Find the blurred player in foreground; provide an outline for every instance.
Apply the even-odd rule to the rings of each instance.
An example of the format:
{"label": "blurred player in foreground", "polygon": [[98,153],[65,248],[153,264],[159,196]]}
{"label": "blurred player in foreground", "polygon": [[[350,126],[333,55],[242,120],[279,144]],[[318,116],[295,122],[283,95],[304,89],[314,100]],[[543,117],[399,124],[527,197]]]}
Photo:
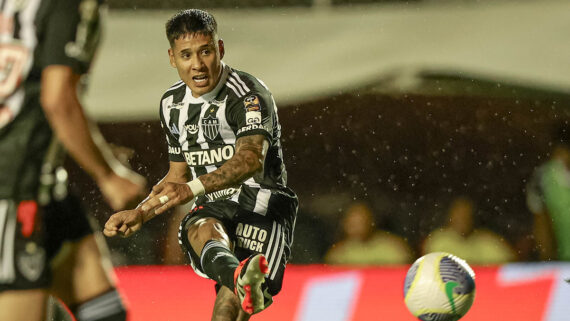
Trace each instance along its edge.
{"label": "blurred player in foreground", "polygon": [[217,24],[213,16],[204,11],[192,9],[179,12],[166,23],[166,34],[171,46],[168,51],[171,65],[176,68],[181,79],[170,87],[162,97],[160,104],[160,118],[167,139],[170,162],[169,172],[153,189],[149,197],[135,209],[114,214],[106,223],[104,232],[108,236],[120,235],[127,236],[140,229],[143,223],[177,205],[196,200],[193,208],[181,223],[179,237],[182,246],[197,274],[216,280],[217,295],[212,320],[247,320],[251,314],[263,311],[272,301],[272,297],[280,291],[285,267],[289,255],[298,204],[297,197],[286,185],[286,174],[280,143],[280,127],[275,103],[271,94],[263,82],[244,72],[233,69],[221,61],[224,55],[224,44],[217,34]]}
{"label": "blurred player in foreground", "polygon": [[90,174],[111,206],[119,211],[143,193],[144,179],[117,162],[97,130],[90,127],[77,95],[80,76],[87,72],[97,43],[99,32],[99,2],[95,0],[0,0],[0,319],[14,321],[41,321],[45,319],[47,298],[50,294],[59,297],[75,314],[78,320],[99,320],[114,321],[125,320],[126,312],[103,261],[92,230],[77,200],[67,194],[67,174],[61,166],[63,150],[54,136],[60,141],[82,168]]}

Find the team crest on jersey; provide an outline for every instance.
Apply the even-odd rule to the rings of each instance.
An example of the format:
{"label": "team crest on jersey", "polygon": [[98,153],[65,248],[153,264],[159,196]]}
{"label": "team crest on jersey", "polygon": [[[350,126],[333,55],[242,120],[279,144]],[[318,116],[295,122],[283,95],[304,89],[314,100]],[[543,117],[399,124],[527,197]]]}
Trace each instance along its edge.
{"label": "team crest on jersey", "polygon": [[221,124],[220,120],[216,116],[219,107],[215,105],[211,105],[207,110],[204,115],[201,121],[201,125],[204,136],[210,140],[214,140],[218,136]]}
{"label": "team crest on jersey", "polygon": [[251,112],[260,111],[261,107],[260,106],[259,98],[255,95],[250,95],[244,99],[244,104],[246,112]]}
{"label": "team crest on jersey", "polygon": [[21,251],[18,255],[17,259],[17,263],[18,269],[23,276],[27,279],[32,282],[36,281],[41,275],[45,267],[45,258],[46,254],[44,249],[39,246],[34,242],[28,242],[25,247],[25,250]]}

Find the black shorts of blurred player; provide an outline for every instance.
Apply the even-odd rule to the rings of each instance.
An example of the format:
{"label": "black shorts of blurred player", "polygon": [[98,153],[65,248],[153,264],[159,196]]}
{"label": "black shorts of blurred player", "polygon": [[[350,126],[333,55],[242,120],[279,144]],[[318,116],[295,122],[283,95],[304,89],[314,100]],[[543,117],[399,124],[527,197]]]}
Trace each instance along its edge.
{"label": "black shorts of blurred player", "polygon": [[[102,265],[106,258],[105,250],[97,240],[88,218],[75,197],[67,196],[63,199],[51,202],[45,206],[38,205],[36,201],[28,200],[19,202],[8,199],[0,200],[0,293],[12,293],[0,297],[0,307],[10,307],[10,310],[0,310],[10,312],[10,320],[44,320],[47,306],[22,302],[33,296],[35,302],[47,302],[47,295],[55,296],[73,312],[77,320],[125,320],[126,313],[119,296],[114,287],[111,272],[103,266],[111,267],[110,261]],[[17,310],[12,308],[19,305],[26,308]]]}
{"label": "black shorts of blurred player", "polygon": [[[189,259],[192,267],[197,274],[208,279],[202,268],[200,257],[191,245],[189,240],[193,233],[197,233],[198,226],[205,228],[216,226],[222,226],[221,237],[228,239],[235,256],[241,261],[255,254],[263,254],[267,259],[270,272],[262,286],[266,307],[272,303],[273,297],[279,293],[282,287],[284,272],[290,255],[297,209],[297,200],[286,196],[273,198],[265,215],[245,210],[237,203],[228,200],[218,201],[196,206],[185,216],[180,225],[178,237],[183,252]],[[246,320],[250,317],[240,309],[238,299],[230,289],[216,282],[215,288],[216,296],[212,320],[216,320],[217,315],[222,310],[227,310],[239,311],[239,316],[234,316],[234,320]]]}

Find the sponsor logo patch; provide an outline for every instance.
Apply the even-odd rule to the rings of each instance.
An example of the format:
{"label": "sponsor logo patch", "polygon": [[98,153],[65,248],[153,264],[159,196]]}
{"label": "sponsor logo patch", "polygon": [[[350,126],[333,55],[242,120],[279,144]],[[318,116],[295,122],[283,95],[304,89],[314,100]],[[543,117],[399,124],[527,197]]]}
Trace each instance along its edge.
{"label": "sponsor logo patch", "polygon": [[234,147],[231,145],[227,145],[225,146],[207,150],[200,150],[202,149],[188,151],[184,151],[183,153],[186,161],[189,166],[200,166],[215,165],[219,165],[233,157],[234,153]]}
{"label": "sponsor logo patch", "polygon": [[236,188],[230,187],[232,188],[229,188],[214,192],[206,194],[206,198],[210,201],[214,201],[218,200],[227,199],[231,197],[235,194],[240,191],[241,187]]}
{"label": "sponsor logo patch", "polygon": [[247,224],[242,223],[238,223],[235,233],[237,238],[237,246],[243,248],[260,253],[264,252],[263,251],[263,247],[264,243],[267,239],[268,233],[265,229]]}
{"label": "sponsor logo patch", "polygon": [[250,95],[244,99],[244,104],[246,112],[259,112],[261,109],[259,99],[256,95]]}
{"label": "sponsor logo patch", "polygon": [[180,134],[178,129],[176,125],[176,124],[173,123],[170,128],[171,133],[174,135],[178,135]]}
{"label": "sponsor logo patch", "polygon": [[256,124],[258,125],[261,124],[262,119],[261,112],[255,112],[250,111],[246,112],[246,123],[247,125]]}
{"label": "sponsor logo patch", "polygon": [[168,148],[168,152],[171,154],[177,155],[181,153],[181,148],[179,147],[175,147],[169,146]]}
{"label": "sponsor logo patch", "polygon": [[184,106],[184,102],[181,102],[177,103],[173,103],[168,105],[167,108],[168,109],[177,109],[179,110],[183,108]]}
{"label": "sponsor logo patch", "polygon": [[241,133],[246,132],[252,130],[258,129],[262,129],[268,132],[271,132],[271,129],[267,127],[260,124],[250,124],[245,126],[244,126],[239,129],[238,130],[236,134],[236,135],[240,135]]}
{"label": "sponsor logo patch", "polygon": [[197,124],[186,124],[184,127],[187,132],[191,135],[195,135],[198,131],[199,128]]}

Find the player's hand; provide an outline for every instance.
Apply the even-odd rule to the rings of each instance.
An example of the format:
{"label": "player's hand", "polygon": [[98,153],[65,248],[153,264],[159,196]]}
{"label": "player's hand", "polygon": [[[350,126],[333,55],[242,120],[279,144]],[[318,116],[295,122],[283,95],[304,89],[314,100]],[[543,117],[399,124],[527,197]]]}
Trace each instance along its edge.
{"label": "player's hand", "polygon": [[187,184],[183,183],[164,182],[153,187],[153,188],[148,200],[140,207],[143,212],[148,212],[154,209],[154,213],[158,215],[178,205],[190,202],[194,197],[194,196],[190,188]]}
{"label": "player's hand", "polygon": [[146,182],[144,178],[138,174],[128,169],[124,168],[119,175],[114,171],[97,182],[104,197],[113,210],[121,210],[130,207],[134,207],[145,195],[145,190]]}
{"label": "player's hand", "polygon": [[118,235],[124,237],[128,237],[138,231],[142,226],[144,222],[143,219],[143,212],[139,209],[132,209],[119,212],[112,215],[107,221],[104,227],[103,233],[108,237],[112,237]]}

